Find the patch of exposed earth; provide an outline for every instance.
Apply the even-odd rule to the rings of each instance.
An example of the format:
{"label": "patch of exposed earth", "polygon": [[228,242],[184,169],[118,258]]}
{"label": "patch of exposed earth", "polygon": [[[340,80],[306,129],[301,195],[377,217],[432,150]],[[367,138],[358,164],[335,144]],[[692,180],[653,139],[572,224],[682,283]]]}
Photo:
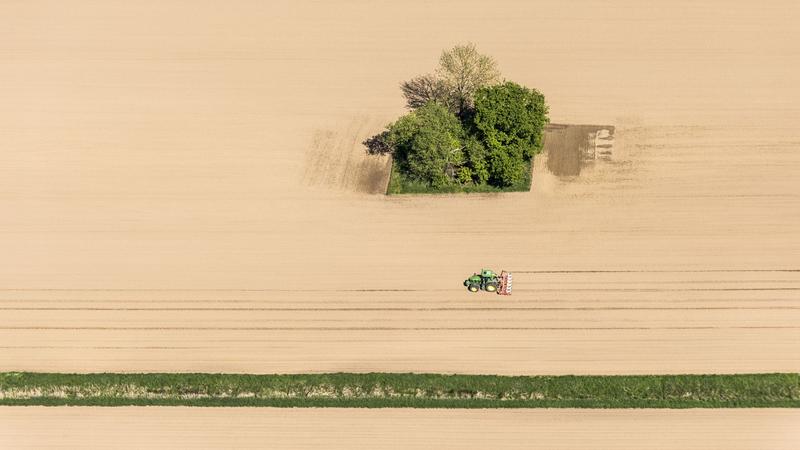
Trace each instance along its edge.
{"label": "patch of exposed earth", "polygon": [[332,189],[371,194],[382,194],[386,192],[391,166],[390,156],[372,156],[367,154],[361,141],[374,133],[375,129],[381,127],[378,122],[362,117],[357,117],[338,130],[328,129],[318,129],[313,132],[311,142],[307,150],[304,177],[304,183],[313,186],[323,186]]}
{"label": "patch of exposed earth", "polygon": [[570,177],[579,176],[584,168],[599,162],[611,160],[613,150],[615,127],[611,125],[587,125],[549,124],[545,131],[544,144],[544,152],[547,156],[546,161],[546,167],[551,174],[561,177]]}

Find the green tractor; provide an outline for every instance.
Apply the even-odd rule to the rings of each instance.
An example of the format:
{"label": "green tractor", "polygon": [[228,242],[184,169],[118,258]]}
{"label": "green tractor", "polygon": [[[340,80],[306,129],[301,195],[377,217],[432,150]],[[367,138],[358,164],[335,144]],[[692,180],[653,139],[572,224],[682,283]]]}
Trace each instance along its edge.
{"label": "green tractor", "polygon": [[467,279],[463,283],[471,293],[477,292],[481,290],[492,293],[496,292],[501,295],[510,295],[512,286],[512,278],[510,273],[502,271],[500,275],[489,269],[482,269],[480,273],[475,273]]}

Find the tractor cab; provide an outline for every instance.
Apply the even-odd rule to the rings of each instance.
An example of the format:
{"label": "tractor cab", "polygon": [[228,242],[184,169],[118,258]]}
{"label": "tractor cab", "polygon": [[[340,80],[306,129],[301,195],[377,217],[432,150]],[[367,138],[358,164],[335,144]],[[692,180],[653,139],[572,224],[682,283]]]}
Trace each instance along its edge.
{"label": "tractor cab", "polygon": [[470,292],[476,292],[482,289],[482,278],[480,274],[475,273],[466,280],[464,282],[464,286],[466,286]]}

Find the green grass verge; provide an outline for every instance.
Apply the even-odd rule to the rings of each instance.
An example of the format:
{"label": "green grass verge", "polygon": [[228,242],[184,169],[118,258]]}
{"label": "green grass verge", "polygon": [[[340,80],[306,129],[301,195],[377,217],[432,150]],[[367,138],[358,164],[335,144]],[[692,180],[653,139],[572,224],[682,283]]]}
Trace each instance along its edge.
{"label": "green grass verge", "polygon": [[440,188],[435,188],[425,183],[408,179],[401,173],[396,168],[392,163],[389,183],[387,189],[387,195],[414,194],[444,194],[467,193],[490,193],[513,192],[526,192],[530,191],[532,178],[531,165],[531,161],[526,161],[525,177],[515,184],[506,188],[500,188],[486,184],[451,185]]}
{"label": "green grass verge", "polygon": [[8,372],[0,374],[0,405],[53,405],[114,406],[137,405],[314,407],[335,407],[482,408],[689,408],[800,407],[800,374],[684,375],[608,376],[513,376],[373,373],[361,374],[344,373],[276,375],[160,373],[144,374],[75,374]]}

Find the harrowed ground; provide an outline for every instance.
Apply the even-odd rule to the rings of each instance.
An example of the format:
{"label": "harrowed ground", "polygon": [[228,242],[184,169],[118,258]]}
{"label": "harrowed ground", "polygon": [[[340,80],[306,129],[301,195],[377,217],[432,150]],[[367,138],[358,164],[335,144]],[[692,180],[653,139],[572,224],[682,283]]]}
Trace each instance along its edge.
{"label": "harrowed ground", "polygon": [[[566,8],[559,4],[502,0],[498,2],[408,2],[375,6],[373,2],[238,2],[220,9],[215,2],[10,2],[0,7],[0,370],[67,371],[208,371],[241,372],[413,371],[518,374],[794,372],[800,370],[800,155],[798,151],[800,36],[796,2],[582,2]],[[502,195],[395,197],[368,194],[380,183],[360,172],[385,168],[386,161],[366,160],[358,143],[404,112],[398,82],[433,68],[441,49],[470,40],[497,59],[506,78],[540,89],[548,98],[554,123],[615,125],[611,155],[587,164],[578,176],[560,177],[548,172],[544,154],[536,163],[532,192]],[[482,266],[516,272],[514,296],[469,295],[459,283]]]}
{"label": "harrowed ground", "polygon": [[202,448],[277,448],[316,449],[320,448],[467,449],[503,448],[516,449],[545,448],[549,449],[606,448],[628,449],[659,448],[744,450],[749,449],[794,450],[800,437],[796,425],[800,418],[800,411],[793,409],[717,410],[424,410],[398,409],[372,410],[361,409],[187,408],[62,408],[29,407],[25,408],[0,408],[0,445],[17,449],[64,448],[170,448],[181,447]]}

